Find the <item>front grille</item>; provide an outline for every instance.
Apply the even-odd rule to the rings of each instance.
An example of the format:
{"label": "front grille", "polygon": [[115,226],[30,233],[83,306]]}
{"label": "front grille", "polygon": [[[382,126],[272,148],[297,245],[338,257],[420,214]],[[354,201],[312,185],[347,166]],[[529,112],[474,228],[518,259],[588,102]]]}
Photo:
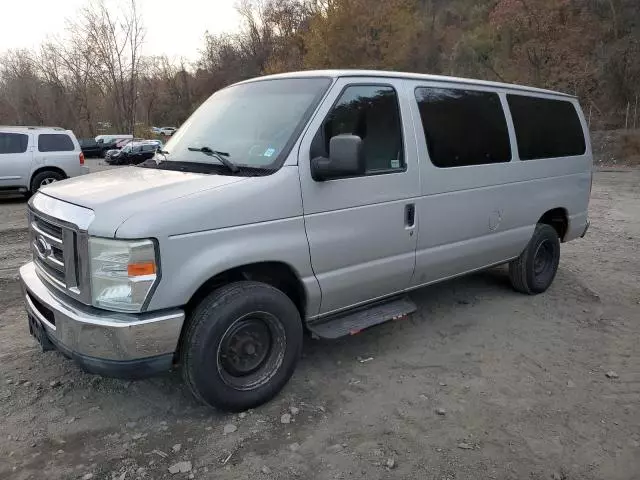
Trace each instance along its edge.
{"label": "front grille", "polygon": [[75,297],[79,296],[81,287],[78,276],[77,259],[77,231],[71,226],[62,221],[59,223],[52,219],[46,218],[35,211],[30,210],[31,247],[35,264],[42,277],[55,287]]}
{"label": "front grille", "polygon": [[64,263],[64,257],[63,250],[59,248],[55,247],[52,247],[52,256],[57,260],[60,262]]}
{"label": "front grille", "polygon": [[34,216],[33,220],[36,226],[42,231],[48,234],[57,238],[62,239],[63,232],[62,227],[59,226],[45,220],[37,216]]}
{"label": "front grille", "polygon": [[64,272],[57,269],[48,264],[36,255],[35,254],[34,258],[36,265],[42,270],[50,277],[56,280],[57,285],[66,288],[67,286],[66,281],[66,277]]}

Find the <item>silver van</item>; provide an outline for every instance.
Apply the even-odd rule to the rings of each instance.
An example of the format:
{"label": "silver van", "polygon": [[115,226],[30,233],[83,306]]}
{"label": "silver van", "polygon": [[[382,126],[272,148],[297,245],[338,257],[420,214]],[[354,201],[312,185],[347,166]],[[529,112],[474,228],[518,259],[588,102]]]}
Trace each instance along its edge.
{"label": "silver van", "polygon": [[241,410],[261,404],[276,395],[292,375],[301,352],[304,331],[321,338],[337,338],[413,312],[417,308],[407,294],[421,287],[507,262],[513,288],[526,294],[541,294],[551,285],[559,264],[560,244],[584,236],[589,224],[587,215],[592,175],[592,155],[587,126],[576,97],[527,87],[455,78],[377,71],[314,71],[263,77],[239,83],[216,92],[197,110],[153,159],[139,166],[106,171],[49,185],[31,199],[29,208],[33,261],[20,269],[31,332],[46,349],[58,349],[91,372],[114,376],[143,377],[180,365],[186,384],[200,401],[227,410]]}

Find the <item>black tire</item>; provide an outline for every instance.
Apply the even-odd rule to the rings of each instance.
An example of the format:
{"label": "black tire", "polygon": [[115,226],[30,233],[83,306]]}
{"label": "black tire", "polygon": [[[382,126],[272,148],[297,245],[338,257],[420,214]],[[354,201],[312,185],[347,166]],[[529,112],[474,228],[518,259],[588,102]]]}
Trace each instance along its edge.
{"label": "black tire", "polygon": [[229,411],[240,411],[255,407],[268,401],[280,391],[292,375],[302,351],[303,331],[300,315],[295,305],[284,293],[269,285],[257,282],[244,281],[226,285],[215,291],[202,300],[190,316],[181,347],[182,374],[185,382],[195,397],[205,404]]}
{"label": "black tire", "polygon": [[45,170],[36,174],[32,179],[31,184],[31,193],[37,192],[40,187],[50,183],[56,182],[64,179],[66,177],[64,175],[56,171],[49,170]]}
{"label": "black tire", "polygon": [[533,295],[541,293],[547,290],[553,281],[557,272],[560,258],[560,242],[557,232],[552,226],[545,224],[538,224],[528,245],[518,258],[509,263],[509,276],[514,289],[522,293]]}

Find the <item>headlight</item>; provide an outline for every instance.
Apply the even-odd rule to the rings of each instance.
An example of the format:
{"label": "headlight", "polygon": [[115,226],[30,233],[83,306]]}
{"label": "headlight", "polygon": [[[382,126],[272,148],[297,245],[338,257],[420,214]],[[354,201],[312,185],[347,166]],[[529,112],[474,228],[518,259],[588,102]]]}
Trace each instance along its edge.
{"label": "headlight", "polygon": [[116,240],[92,237],[89,240],[92,304],[97,307],[112,310],[126,312],[140,312],[152,289],[159,277],[159,266],[157,265],[155,245],[152,240]]}

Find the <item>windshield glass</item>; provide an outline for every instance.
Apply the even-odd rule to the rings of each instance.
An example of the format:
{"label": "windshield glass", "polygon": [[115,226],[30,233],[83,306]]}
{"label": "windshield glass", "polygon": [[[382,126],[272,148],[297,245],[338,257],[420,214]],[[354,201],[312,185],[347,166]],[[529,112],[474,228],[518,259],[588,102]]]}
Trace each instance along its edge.
{"label": "windshield glass", "polygon": [[[167,143],[164,149],[167,153],[166,159],[173,162],[193,162],[215,164],[221,163],[213,156],[208,156],[197,150],[204,147],[227,154],[230,161],[237,165],[271,169],[279,169],[300,131],[330,84],[329,78],[299,78],[266,80],[232,86],[216,92],[187,120]],[[161,154],[158,160],[165,160]]]}

